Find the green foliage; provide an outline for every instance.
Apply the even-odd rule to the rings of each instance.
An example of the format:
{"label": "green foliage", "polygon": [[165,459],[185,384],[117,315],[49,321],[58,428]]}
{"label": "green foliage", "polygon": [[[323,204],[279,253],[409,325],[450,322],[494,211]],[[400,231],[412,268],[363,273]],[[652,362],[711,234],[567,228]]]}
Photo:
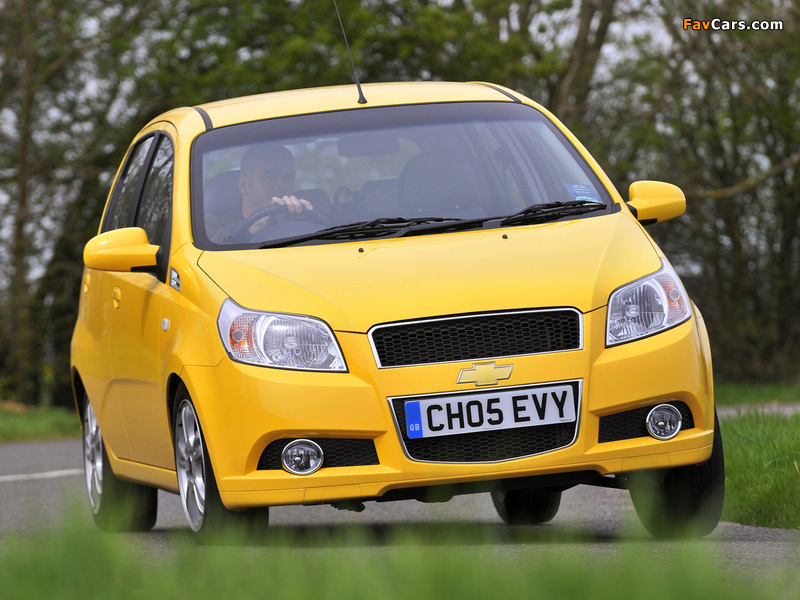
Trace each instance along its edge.
{"label": "green foliage", "polygon": [[785,417],[751,412],[740,417],[723,420],[721,427],[724,438],[726,458],[726,502],[723,516],[724,520],[757,526],[800,529],[800,436],[800,415]]}
{"label": "green foliage", "polygon": [[489,552],[483,542],[458,536],[432,543],[414,539],[377,540],[367,535],[345,540],[319,539],[309,547],[273,539],[260,546],[197,546],[182,536],[169,536],[164,555],[143,557],[133,536],[102,535],[76,516],[59,532],[40,532],[25,538],[5,538],[0,547],[0,575],[7,600],[47,598],[80,599],[189,597],[197,600],[225,597],[287,599],[303,598],[344,599],[406,599],[410,595],[421,600],[448,598],[525,598],[552,599],[575,598],[751,600],[795,597],[800,590],[800,581],[795,570],[778,570],[783,564],[759,571],[757,575],[717,567],[705,544],[687,545],[675,550],[639,545],[603,559],[587,561],[585,551],[576,545],[512,546]]}

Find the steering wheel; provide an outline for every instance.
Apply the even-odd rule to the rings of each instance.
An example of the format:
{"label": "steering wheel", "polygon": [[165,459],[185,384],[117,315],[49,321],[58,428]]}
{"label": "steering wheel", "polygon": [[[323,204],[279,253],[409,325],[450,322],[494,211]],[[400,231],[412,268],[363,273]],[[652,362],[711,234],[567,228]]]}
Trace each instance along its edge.
{"label": "steering wheel", "polygon": [[248,239],[251,236],[248,230],[254,223],[268,216],[275,215],[281,215],[281,217],[286,217],[290,215],[300,217],[300,220],[310,220],[326,227],[330,226],[329,221],[322,215],[313,211],[305,210],[301,214],[291,213],[286,205],[274,204],[259,209],[246,218],[235,228],[230,237],[234,240],[242,239],[246,235]]}

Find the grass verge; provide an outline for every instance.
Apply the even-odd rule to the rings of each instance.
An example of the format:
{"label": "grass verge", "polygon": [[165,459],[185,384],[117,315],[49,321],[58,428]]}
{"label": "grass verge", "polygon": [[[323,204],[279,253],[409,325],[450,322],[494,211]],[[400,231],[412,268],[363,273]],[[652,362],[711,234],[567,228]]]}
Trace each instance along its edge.
{"label": "grass verge", "polygon": [[749,405],[753,406],[776,403],[800,403],[800,383],[778,383],[762,384],[740,383],[715,383],[715,400],[718,405],[728,406]]}
{"label": "grass verge", "polygon": [[0,443],[27,440],[55,439],[80,436],[80,424],[75,412],[62,408],[56,408],[44,409],[25,406],[9,402],[0,402]]}
{"label": "grass verge", "polygon": [[800,413],[789,417],[759,413],[752,411],[735,418],[725,419],[721,424],[726,462],[726,497],[723,520],[757,526],[800,529],[800,434]]}
{"label": "grass verge", "polygon": [[463,600],[491,598],[553,600],[567,598],[661,599],[752,600],[799,597],[800,576],[795,569],[763,569],[754,578],[751,574],[722,568],[709,556],[707,543],[666,550],[657,544],[634,545],[589,562],[579,547],[511,546],[490,551],[484,546],[460,538],[433,544],[404,539],[375,544],[367,538],[333,543],[322,541],[311,548],[277,543],[253,547],[244,545],[198,546],[180,534],[165,537],[170,549],[167,557],[145,557],[137,551],[136,537],[102,534],[88,527],[84,519],[74,519],[61,532],[41,532],[28,537],[0,539],[0,576],[5,600],[49,598],[80,599],[189,597],[195,600],[226,598],[268,598],[272,600],[304,598],[336,599],[435,600],[454,597]]}

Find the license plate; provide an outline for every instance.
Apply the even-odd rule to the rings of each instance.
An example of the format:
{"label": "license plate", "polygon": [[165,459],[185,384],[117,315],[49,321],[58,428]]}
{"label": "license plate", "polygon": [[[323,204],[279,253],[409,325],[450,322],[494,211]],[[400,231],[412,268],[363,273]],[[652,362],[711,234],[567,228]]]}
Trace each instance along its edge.
{"label": "license plate", "polygon": [[409,439],[417,439],[477,432],[576,422],[580,389],[580,381],[569,381],[518,388],[496,389],[490,391],[428,397],[405,401],[406,432]]}

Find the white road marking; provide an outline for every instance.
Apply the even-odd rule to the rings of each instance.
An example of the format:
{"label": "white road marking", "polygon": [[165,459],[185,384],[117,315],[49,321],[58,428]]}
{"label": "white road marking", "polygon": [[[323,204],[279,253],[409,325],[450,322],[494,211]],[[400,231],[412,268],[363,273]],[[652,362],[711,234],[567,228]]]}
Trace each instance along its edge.
{"label": "white road marking", "polygon": [[0,483],[24,481],[49,479],[81,475],[84,473],[84,469],[68,469],[66,470],[61,470],[29,474],[7,475],[0,475]]}

